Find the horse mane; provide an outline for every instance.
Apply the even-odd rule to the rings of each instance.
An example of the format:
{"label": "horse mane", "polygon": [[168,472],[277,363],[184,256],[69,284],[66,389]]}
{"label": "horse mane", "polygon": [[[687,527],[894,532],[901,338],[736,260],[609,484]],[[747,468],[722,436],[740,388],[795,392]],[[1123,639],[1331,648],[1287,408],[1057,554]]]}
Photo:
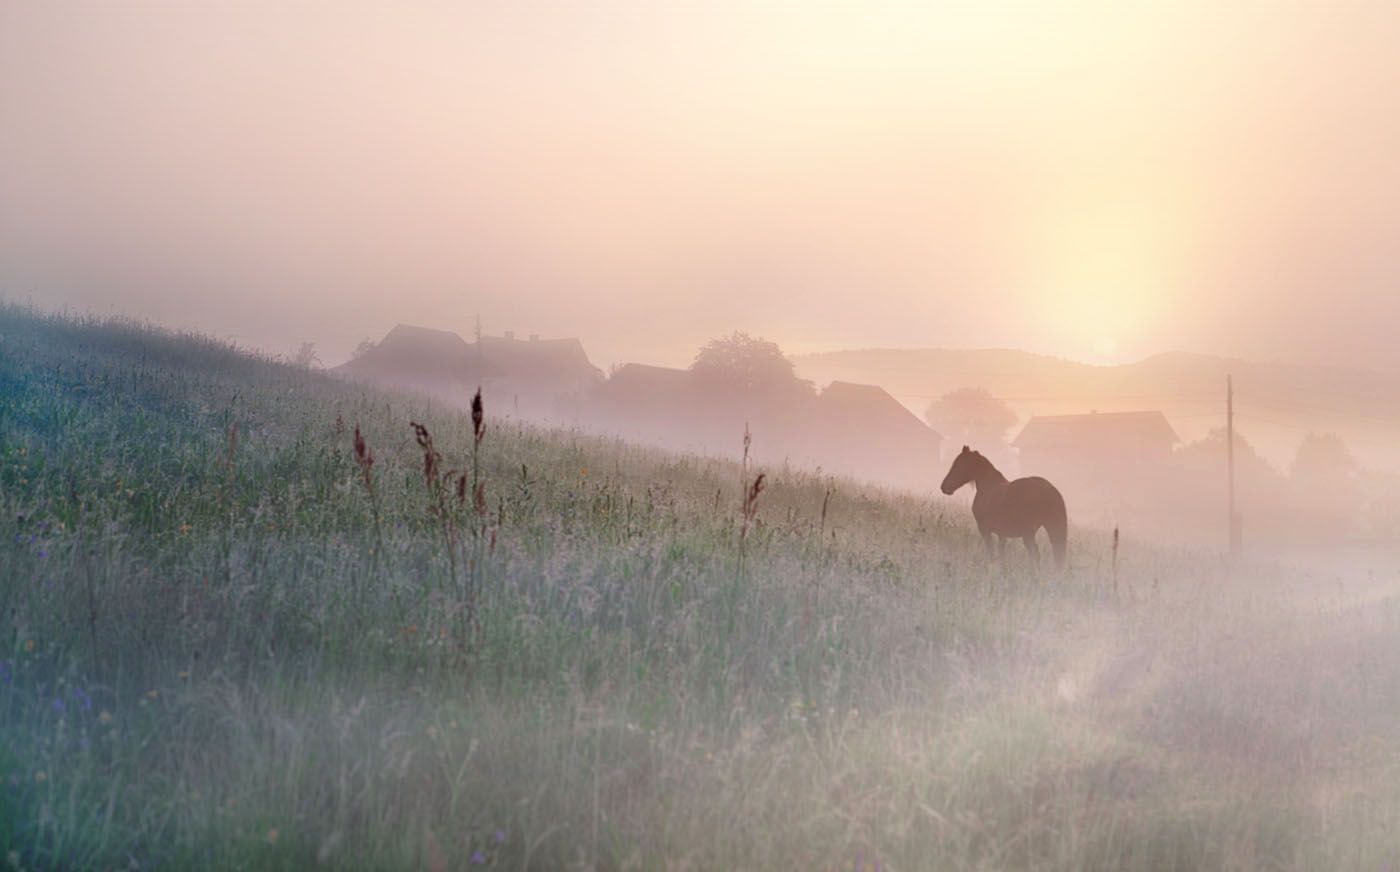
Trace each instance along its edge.
{"label": "horse mane", "polygon": [[[980,469],[991,473],[1002,482],[1008,481],[1007,477],[995,466],[989,458],[977,451],[973,451],[972,454],[977,460]],[[978,476],[974,476],[973,478],[974,482]]]}

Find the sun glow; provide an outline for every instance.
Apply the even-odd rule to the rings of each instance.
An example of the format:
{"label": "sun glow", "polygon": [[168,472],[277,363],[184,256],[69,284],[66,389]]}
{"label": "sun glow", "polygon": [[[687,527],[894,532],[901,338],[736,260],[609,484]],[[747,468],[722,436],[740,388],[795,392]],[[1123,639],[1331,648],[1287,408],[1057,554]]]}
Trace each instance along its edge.
{"label": "sun glow", "polygon": [[1090,199],[1076,197],[1047,216],[1038,228],[1035,260],[1031,281],[1050,340],[1069,352],[1091,348],[1095,356],[1110,357],[1142,341],[1169,305],[1179,273],[1176,248],[1178,217],[1148,196],[1119,196]]}

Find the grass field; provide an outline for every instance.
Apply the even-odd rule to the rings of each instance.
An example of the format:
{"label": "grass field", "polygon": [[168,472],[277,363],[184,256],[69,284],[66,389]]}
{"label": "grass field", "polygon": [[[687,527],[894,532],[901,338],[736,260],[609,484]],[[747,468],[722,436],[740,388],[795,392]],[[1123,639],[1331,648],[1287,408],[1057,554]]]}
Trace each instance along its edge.
{"label": "grass field", "polygon": [[[902,495],[771,467],[748,517],[740,433],[732,460],[675,457],[622,443],[502,422],[488,394],[479,445],[469,414],[346,384],[198,338],[122,323],[47,316],[5,305],[0,313],[0,841],[10,868],[393,868],[994,869],[1378,868],[1400,860],[1400,601],[1390,597],[1393,569],[1310,574],[1262,565],[1226,572],[1217,557],[1124,542],[1116,565],[1104,532],[1072,529],[1069,572],[1035,577],[1020,560],[989,567],[963,505],[938,495]],[[424,424],[441,459],[429,478],[410,421]],[[374,463],[356,460],[357,426]]]}

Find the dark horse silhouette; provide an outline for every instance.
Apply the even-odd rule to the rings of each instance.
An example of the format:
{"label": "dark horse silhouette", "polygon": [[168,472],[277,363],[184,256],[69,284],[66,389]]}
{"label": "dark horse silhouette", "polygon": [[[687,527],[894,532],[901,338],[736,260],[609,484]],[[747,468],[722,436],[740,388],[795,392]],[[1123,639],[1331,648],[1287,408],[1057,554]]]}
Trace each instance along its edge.
{"label": "dark horse silhouette", "polygon": [[[941,486],[943,493],[950,495],[969,482],[973,482],[976,492],[972,506],[973,516],[990,555],[1004,554],[1006,538],[1021,538],[1034,564],[1039,562],[1039,551],[1034,538],[1042,526],[1048,532],[1057,568],[1064,567],[1067,538],[1067,513],[1062,495],[1049,481],[1039,477],[1027,477],[1010,481],[983,455],[964,446],[952,465]],[[993,548],[993,537],[997,537],[997,548]]]}

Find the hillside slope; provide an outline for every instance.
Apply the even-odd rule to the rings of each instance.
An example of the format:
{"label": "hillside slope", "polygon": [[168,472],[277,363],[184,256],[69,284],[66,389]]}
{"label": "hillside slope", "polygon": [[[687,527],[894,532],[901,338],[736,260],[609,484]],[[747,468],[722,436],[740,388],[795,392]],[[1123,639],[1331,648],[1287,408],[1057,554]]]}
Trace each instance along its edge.
{"label": "hillside slope", "polygon": [[1400,849],[1393,831],[1365,825],[1400,811],[1395,781],[1360,752],[1393,753],[1377,727],[1400,720],[1400,627],[1330,601],[1302,622],[1287,602],[1307,581],[1271,569],[1267,599],[1243,577],[1227,585],[1212,561],[1125,545],[1115,556],[1102,535],[1076,531],[1070,575],[1033,577],[1022,561],[989,565],[959,503],[901,497],[774,468],[744,512],[757,469],[637,449],[623,443],[499,424],[488,396],[479,444],[469,417],[415,397],[369,391],[206,341],[120,322],[81,322],[4,307],[0,314],[0,796],[0,846],[19,868],[304,868],[318,863],[350,868],[856,868],[1122,868],[1375,865]]}

